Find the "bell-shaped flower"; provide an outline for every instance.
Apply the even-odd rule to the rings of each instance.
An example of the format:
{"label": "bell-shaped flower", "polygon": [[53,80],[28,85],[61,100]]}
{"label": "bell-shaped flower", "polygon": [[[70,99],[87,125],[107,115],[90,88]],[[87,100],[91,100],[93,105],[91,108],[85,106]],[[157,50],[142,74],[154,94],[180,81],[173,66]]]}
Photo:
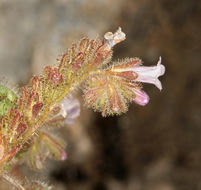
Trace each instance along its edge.
{"label": "bell-shaped flower", "polygon": [[162,86],[160,81],[159,81],[158,77],[163,75],[165,72],[165,66],[161,64],[161,57],[160,57],[158,62],[156,66],[139,66],[141,65],[136,66],[131,69],[133,72],[137,73],[138,77],[134,80],[138,82],[149,83],[154,84],[155,86],[161,90],[162,90]]}

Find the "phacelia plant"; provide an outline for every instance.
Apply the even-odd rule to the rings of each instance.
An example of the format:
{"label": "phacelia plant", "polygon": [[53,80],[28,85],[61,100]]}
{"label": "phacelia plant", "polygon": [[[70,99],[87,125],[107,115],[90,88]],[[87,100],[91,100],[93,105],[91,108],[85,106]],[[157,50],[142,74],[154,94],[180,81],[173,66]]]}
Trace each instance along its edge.
{"label": "phacelia plant", "polygon": [[10,176],[8,168],[12,168],[13,163],[19,160],[24,160],[32,169],[43,169],[44,162],[47,157],[58,160],[65,160],[67,156],[65,150],[65,143],[63,140],[53,136],[45,129],[58,123],[64,121],[68,124],[72,124],[74,119],[78,116],[80,111],[79,102],[72,97],[71,93],[76,89],[80,88],[83,92],[83,96],[86,106],[92,108],[96,111],[101,112],[103,116],[118,115],[127,111],[129,102],[133,101],[142,106],[146,105],[149,101],[149,97],[142,89],[141,83],[152,83],[161,90],[162,86],[158,77],[164,74],[165,68],[161,63],[161,58],[159,58],[158,65],[149,67],[142,66],[142,61],[138,58],[128,58],[120,61],[112,62],[113,46],[122,41],[126,38],[120,27],[114,34],[110,32],[106,33],[103,40],[98,39],[92,40],[85,38],[76,44],[72,44],[72,47],[65,53],[57,59],[58,63],[53,67],[48,66],[44,68],[43,73],[39,76],[34,76],[31,80],[31,84],[21,89],[17,93],[8,87],[2,84],[0,86],[0,169],[1,177],[8,181],[18,189],[28,189],[32,190],[45,189],[51,189],[47,185],[38,181],[21,183]]}

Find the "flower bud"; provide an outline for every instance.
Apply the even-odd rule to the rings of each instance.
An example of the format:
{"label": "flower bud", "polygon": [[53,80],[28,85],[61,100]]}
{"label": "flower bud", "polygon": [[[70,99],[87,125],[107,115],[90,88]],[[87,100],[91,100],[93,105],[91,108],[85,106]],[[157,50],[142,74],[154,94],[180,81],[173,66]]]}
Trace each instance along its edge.
{"label": "flower bud", "polygon": [[139,89],[135,89],[133,90],[136,96],[133,100],[134,102],[142,106],[145,106],[149,101],[149,96],[143,91]]}

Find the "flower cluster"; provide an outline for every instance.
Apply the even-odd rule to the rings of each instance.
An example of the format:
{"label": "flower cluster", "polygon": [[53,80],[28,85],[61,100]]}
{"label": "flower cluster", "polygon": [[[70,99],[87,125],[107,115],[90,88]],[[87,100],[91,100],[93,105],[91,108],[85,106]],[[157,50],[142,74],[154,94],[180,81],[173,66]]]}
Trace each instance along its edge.
{"label": "flower cluster", "polygon": [[[98,111],[102,112],[103,117],[104,116],[116,114],[120,114],[127,111],[128,103],[133,101],[140,105],[144,106],[149,102],[149,98],[147,94],[141,89],[142,87],[141,83],[149,83],[153,84],[161,90],[162,86],[158,78],[158,77],[163,75],[165,71],[165,67],[161,63],[161,58],[160,56],[157,66],[149,66],[151,67],[142,66],[142,61],[138,58],[127,59],[120,61],[107,64],[103,66],[99,72],[87,79],[84,85],[83,89],[85,102],[88,107],[91,107]],[[104,47],[104,51],[110,51],[114,45],[124,40],[126,35],[121,31],[120,27],[115,34],[109,32],[105,34],[106,41]]]}

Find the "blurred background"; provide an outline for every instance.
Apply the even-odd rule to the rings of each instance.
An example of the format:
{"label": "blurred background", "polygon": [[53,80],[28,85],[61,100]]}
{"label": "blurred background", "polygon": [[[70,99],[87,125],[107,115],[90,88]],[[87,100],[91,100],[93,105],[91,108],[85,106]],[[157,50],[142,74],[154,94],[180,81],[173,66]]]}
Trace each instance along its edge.
{"label": "blurred background", "polygon": [[[201,190],[201,184],[201,45],[201,1],[196,0],[94,0],[0,0],[0,74],[5,76],[20,86],[27,84],[33,74],[39,74],[44,66],[54,64],[58,55],[62,54],[74,42],[85,36],[93,38],[99,34],[101,38],[105,32],[110,31],[114,32],[120,25],[127,36],[127,40],[114,47],[114,59],[128,57],[139,57],[144,61],[144,65],[153,65],[157,63],[159,56],[162,56],[162,62],[166,68],[166,74],[160,78],[164,88],[161,92],[152,85],[144,85],[144,90],[150,95],[150,101],[147,106],[141,107],[133,103],[126,114],[118,117],[102,118],[100,114],[81,106],[81,115],[74,126],[68,126],[62,129],[63,136],[67,144],[68,159],[64,162],[48,161],[43,173],[37,172],[34,177],[38,178],[42,175],[45,180],[54,185],[59,190],[189,190]],[[79,93],[77,97],[83,102]]]}

